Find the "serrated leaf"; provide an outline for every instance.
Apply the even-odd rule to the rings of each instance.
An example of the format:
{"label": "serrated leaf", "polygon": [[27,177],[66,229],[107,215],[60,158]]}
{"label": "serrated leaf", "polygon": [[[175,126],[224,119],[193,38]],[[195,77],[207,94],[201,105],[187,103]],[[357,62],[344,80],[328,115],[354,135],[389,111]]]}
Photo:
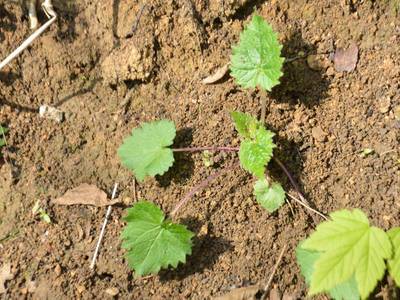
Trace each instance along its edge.
{"label": "serrated leaf", "polygon": [[191,255],[192,243],[191,239],[195,235],[183,225],[175,224],[170,221],[165,219],[163,212],[153,203],[146,201],[141,201],[134,204],[132,208],[127,209],[127,215],[123,218],[127,223],[123,231],[121,236],[123,240],[122,247],[128,251],[126,256],[130,267],[134,270],[136,275],[139,276],[158,273],[161,268],[166,268],[169,266],[176,268],[179,262],[185,263],[186,259],[186,255]]}
{"label": "serrated leaf", "polygon": [[232,112],[231,111],[231,116],[234,122],[235,128],[238,132],[241,137],[251,139],[254,135],[257,128],[261,126],[261,123],[255,118],[249,114],[236,111]]}
{"label": "serrated leaf", "polygon": [[265,167],[271,159],[273,154],[273,150],[275,147],[273,140],[274,133],[267,130],[263,127],[256,128],[255,134],[253,139],[245,139],[241,142],[239,152],[239,157],[242,167],[246,170],[251,173],[255,176],[260,179],[265,178]]}
{"label": "serrated leaf", "polygon": [[253,193],[256,197],[257,202],[263,207],[271,213],[278,209],[285,201],[285,191],[279,183],[273,183],[270,185],[266,179],[259,179],[255,184]]}
{"label": "serrated leaf", "polygon": [[389,273],[396,283],[396,285],[400,287],[400,227],[396,227],[388,231],[387,234],[389,237],[391,241],[394,251],[394,253],[393,258],[388,261]]}
{"label": "serrated leaf", "polygon": [[[298,244],[300,245],[296,249],[296,255],[297,263],[299,264],[301,272],[305,279],[307,285],[310,285],[312,275],[314,271],[314,265],[318,258],[320,257],[321,253],[317,251],[307,250],[302,248],[302,244]],[[353,275],[350,279],[340,284],[333,288],[328,292],[331,298],[337,300],[359,300],[360,298],[357,287],[357,283]]]}
{"label": "serrated leaf", "polygon": [[233,47],[231,59],[231,74],[236,80],[238,84],[245,88],[253,88],[258,87],[265,90],[270,91],[273,87],[279,83],[279,79],[283,74],[281,70],[284,60],[281,56],[282,45],[279,44],[277,35],[272,28],[262,17],[255,15],[240,35],[240,41],[238,45]]}
{"label": "serrated leaf", "polygon": [[329,290],[351,278],[355,273],[355,277],[361,298],[365,299],[375,287],[384,274],[385,268],[384,259],[391,257],[392,247],[390,241],[384,231],[376,227],[370,226],[367,218],[363,212],[355,208],[353,211],[345,210],[338,211],[331,214],[332,220],[324,222],[317,226],[316,231],[306,240],[302,246],[304,249],[322,252],[315,264],[315,271],[311,277],[310,294],[312,295]]}
{"label": "serrated leaf", "polygon": [[146,176],[162,175],[171,167],[174,161],[173,153],[171,149],[167,147],[172,145],[176,134],[175,126],[173,122],[168,120],[161,120],[142,124],[144,125],[139,128],[132,129],[132,135],[125,139],[123,143],[117,151],[123,165],[134,172],[135,177],[140,181],[144,180]]}

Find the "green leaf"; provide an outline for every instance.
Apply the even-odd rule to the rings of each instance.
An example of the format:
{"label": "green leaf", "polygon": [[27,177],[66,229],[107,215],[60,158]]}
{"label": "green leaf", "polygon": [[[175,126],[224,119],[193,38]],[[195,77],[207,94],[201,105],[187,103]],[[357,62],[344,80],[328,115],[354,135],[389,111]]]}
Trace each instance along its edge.
{"label": "green leaf", "polygon": [[279,183],[274,183],[273,182],[271,186],[266,179],[259,179],[255,184],[253,193],[256,197],[257,202],[263,207],[271,213],[278,209],[285,201],[285,191]]}
{"label": "green leaf", "polygon": [[388,231],[387,233],[391,241],[393,246],[394,252],[393,258],[388,261],[389,272],[390,274],[393,278],[396,283],[396,285],[400,287],[400,227],[396,227]]}
{"label": "green leaf", "polygon": [[141,128],[136,128],[132,130],[132,135],[125,139],[123,144],[118,148],[118,154],[123,165],[134,172],[135,177],[140,181],[144,180],[146,176],[162,175],[171,167],[174,161],[173,153],[171,149],[167,147],[172,145],[175,137],[176,131],[173,121],[163,120],[152,122],[144,123]]}
{"label": "green leaf", "polygon": [[[318,258],[320,257],[321,253],[316,251],[308,250],[302,248],[302,242],[296,249],[296,255],[297,263],[299,264],[301,272],[305,279],[307,285],[310,285],[312,275],[314,271],[314,265]],[[350,279],[340,284],[333,288],[328,292],[332,299],[341,300],[359,300],[360,298],[357,287],[357,283],[353,275]]]}
{"label": "green leaf", "polygon": [[255,118],[249,114],[236,111],[232,112],[231,111],[231,116],[234,122],[235,127],[241,137],[251,139],[258,127],[262,126],[260,122]]}
{"label": "green leaf", "polygon": [[247,171],[251,173],[260,179],[265,178],[265,167],[272,157],[275,146],[273,139],[274,133],[268,130],[256,119],[252,116],[248,114],[240,112],[232,112],[231,115],[237,130],[242,139],[239,151],[239,157],[242,167]]}
{"label": "green leaf", "polygon": [[6,127],[2,127],[4,126],[0,125],[0,135],[3,135],[8,132],[8,128]]}
{"label": "green leaf", "polygon": [[369,221],[365,215],[361,210],[355,209],[353,211],[345,210],[338,211],[331,214],[332,220],[324,222],[317,226],[316,231],[306,240],[302,246],[304,249],[322,252],[315,264],[315,271],[311,277],[310,292],[311,295],[330,290],[340,284],[348,280],[354,275],[357,282],[358,289],[362,299],[365,299],[375,287],[378,281],[383,277],[385,270],[385,266],[384,259],[391,258],[392,248],[389,238],[383,230],[369,225]]}
{"label": "green leaf", "polygon": [[179,262],[186,262],[186,255],[191,255],[192,243],[191,239],[194,235],[191,231],[187,230],[185,226],[179,224],[175,224],[170,221],[165,219],[163,212],[153,203],[146,201],[141,201],[134,204],[132,208],[127,209],[127,214],[124,219],[127,223],[123,231],[121,236],[123,240],[122,247],[128,251],[126,256],[130,266],[135,272],[137,276],[158,273],[161,268],[166,268],[170,265],[176,269]]}
{"label": "green leaf", "polygon": [[0,139],[0,147],[4,146],[5,144],[5,140],[1,138]]}
{"label": "green leaf", "polygon": [[281,56],[282,45],[279,44],[277,34],[273,31],[272,27],[259,16],[255,15],[240,35],[240,41],[238,45],[233,47],[231,59],[231,74],[236,80],[238,84],[245,88],[253,88],[258,87],[265,90],[270,91],[275,85],[279,84],[279,79],[283,74],[281,70],[284,60]]}

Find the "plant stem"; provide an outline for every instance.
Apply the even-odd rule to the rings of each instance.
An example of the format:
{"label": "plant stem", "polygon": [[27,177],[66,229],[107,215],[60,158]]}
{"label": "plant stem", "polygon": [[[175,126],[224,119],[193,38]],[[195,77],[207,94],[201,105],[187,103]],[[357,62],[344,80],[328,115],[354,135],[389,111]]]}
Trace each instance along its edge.
{"label": "plant stem", "polygon": [[299,187],[294,179],[291,174],[285,166],[278,158],[274,157],[273,158],[273,159],[284,172],[288,178],[291,183],[293,187],[296,191],[301,201],[305,204],[309,206],[311,205],[309,203],[302,194]]}
{"label": "plant stem", "polygon": [[221,147],[211,146],[209,147],[196,147],[178,148],[173,148],[172,151],[175,152],[196,152],[208,150],[211,151],[220,151],[231,152],[235,152],[239,151],[239,147]]}
{"label": "plant stem", "polygon": [[266,95],[265,91],[260,89],[261,105],[261,112],[260,121],[263,125],[265,123],[266,109]]}
{"label": "plant stem", "polygon": [[198,184],[189,191],[175,207],[171,213],[170,212],[170,217],[173,218],[182,206],[187,202],[198,192],[202,190],[206,187],[214,180],[220,176],[224,174],[233,168],[237,164],[233,164],[228,167],[224,168],[213,174],[212,174]]}

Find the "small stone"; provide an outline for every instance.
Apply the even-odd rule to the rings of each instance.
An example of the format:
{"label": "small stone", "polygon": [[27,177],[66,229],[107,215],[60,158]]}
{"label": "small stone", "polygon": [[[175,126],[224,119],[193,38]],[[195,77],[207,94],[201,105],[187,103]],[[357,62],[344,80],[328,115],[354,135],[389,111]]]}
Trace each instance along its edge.
{"label": "small stone", "polygon": [[380,101],[379,104],[379,111],[382,113],[386,113],[390,110],[391,102],[391,101],[389,97],[386,97],[386,98]]}
{"label": "small stone", "polygon": [[43,118],[51,119],[59,123],[63,121],[64,119],[64,112],[61,111],[53,107],[46,105],[41,105],[39,108],[39,116]]}
{"label": "small stone", "polygon": [[394,109],[394,113],[396,120],[400,121],[400,105],[397,105]]}
{"label": "small stone", "polygon": [[54,271],[57,277],[61,275],[62,270],[60,265],[58,263],[54,269]]}
{"label": "small stone", "polygon": [[324,132],[320,126],[317,126],[312,129],[312,134],[313,138],[319,142],[325,142],[327,140],[327,136],[325,132]]}
{"label": "small stone", "polygon": [[114,287],[112,288],[107,288],[105,292],[109,295],[113,297],[114,297],[119,294],[119,289]]}
{"label": "small stone", "polygon": [[76,288],[77,292],[80,294],[81,294],[87,289],[85,287],[81,285],[77,285]]}
{"label": "small stone", "polygon": [[208,224],[204,224],[200,229],[198,235],[199,236],[206,236],[208,233]]}

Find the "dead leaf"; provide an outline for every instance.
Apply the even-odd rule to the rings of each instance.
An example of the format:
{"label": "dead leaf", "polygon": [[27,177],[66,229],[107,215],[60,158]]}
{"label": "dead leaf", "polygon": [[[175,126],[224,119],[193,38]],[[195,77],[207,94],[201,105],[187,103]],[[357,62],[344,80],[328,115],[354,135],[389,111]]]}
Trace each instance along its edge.
{"label": "dead leaf", "polygon": [[359,50],[357,45],[353,42],[354,43],[351,43],[348,49],[338,48],[336,50],[333,58],[335,70],[339,72],[343,72],[345,71],[350,72],[354,70],[358,61],[358,52]]}
{"label": "dead leaf", "polygon": [[213,74],[203,79],[202,83],[205,84],[211,84],[216,82],[223,78],[228,71],[229,69],[229,63],[221,67]]}
{"label": "dead leaf", "polygon": [[235,289],[226,294],[225,295],[214,298],[214,300],[254,300],[256,299],[256,295],[260,289],[261,289],[259,285],[251,285],[253,286],[244,287]]}
{"label": "dead leaf", "polygon": [[120,201],[116,199],[108,201],[106,193],[98,188],[94,185],[90,185],[85,183],[86,184],[82,184],[75,188],[67,191],[64,195],[58,198],[51,201],[51,203],[59,205],[72,205],[79,204],[99,206],[106,206],[114,204]]}
{"label": "dead leaf", "polygon": [[13,275],[11,272],[11,264],[9,263],[5,263],[0,269],[0,294],[4,293],[6,292],[5,283],[7,281],[13,279],[14,276]]}

